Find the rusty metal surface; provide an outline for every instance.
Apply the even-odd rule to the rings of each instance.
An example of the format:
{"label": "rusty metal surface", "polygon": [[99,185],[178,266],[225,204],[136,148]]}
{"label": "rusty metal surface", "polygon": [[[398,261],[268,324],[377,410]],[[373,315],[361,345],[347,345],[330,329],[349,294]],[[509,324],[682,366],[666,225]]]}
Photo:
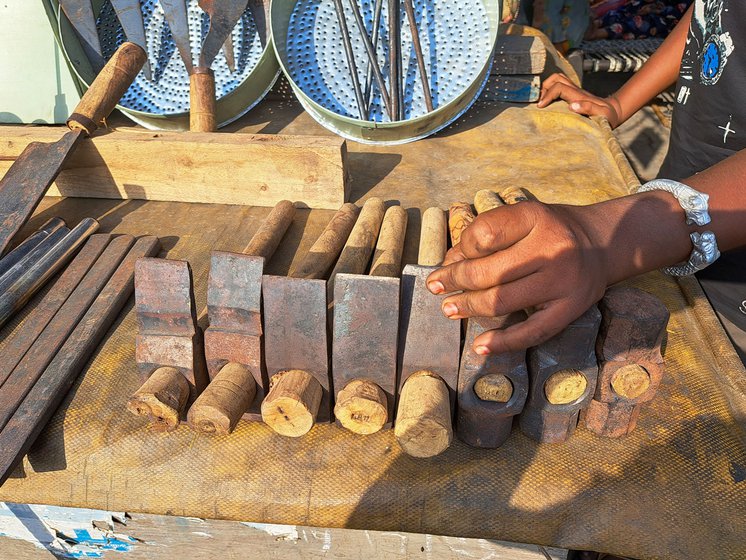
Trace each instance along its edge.
{"label": "rusty metal surface", "polygon": [[104,64],[104,60],[96,23],[96,17],[93,9],[91,0],[58,0],[65,14],[72,24],[81,40],[84,51],[95,70],[102,68]]}
{"label": "rusty metal surface", "polygon": [[439,375],[448,386],[452,412],[454,408],[457,390],[460,353],[461,327],[460,322],[446,318],[441,311],[441,303],[445,296],[435,296],[426,288],[425,281],[427,277],[436,267],[428,267],[416,265],[406,265],[402,272],[399,352],[401,356],[401,363],[398,390],[400,391],[409,376],[420,370],[427,370]]}
{"label": "rusty metal surface", "polygon": [[[510,435],[514,416],[522,412],[528,393],[528,376],[525,351],[510,352],[496,355],[480,356],[473,351],[473,342],[476,337],[488,330],[505,328],[524,319],[525,313],[516,313],[508,316],[492,318],[470,318],[467,322],[467,327],[458,380],[456,434],[460,440],[472,446],[483,448],[495,448],[501,446]],[[478,379],[488,374],[502,374],[510,380],[514,391],[507,402],[493,402],[480,399],[475,392],[475,385]]]}
{"label": "rusty metal surface", "polygon": [[201,328],[197,327],[191,268],[186,261],[151,258],[138,259],[135,268],[135,294],[138,329],[135,344],[137,365],[143,382],[160,366],[169,366],[177,368],[189,382],[193,399],[208,385]]}
{"label": "rusty metal surface", "polygon": [[236,362],[248,367],[257,385],[255,397],[244,419],[261,421],[260,405],[269,387],[268,376],[263,366],[262,357],[261,292],[264,258],[236,253],[212,251],[207,293],[208,312],[210,323],[204,334],[205,355],[210,379],[214,378],[223,366],[229,362]]}
{"label": "rusty metal surface", "polygon": [[210,24],[208,32],[202,45],[199,61],[199,66],[209,68],[237,22],[247,7],[248,0],[199,0],[199,6],[210,16]]}
{"label": "rusty metal surface", "polygon": [[[143,17],[139,0],[110,0],[126,36],[126,40],[134,43],[141,47],[145,52],[148,52]],[[143,69],[145,75],[148,80],[152,80],[152,71],[150,63],[148,59],[146,59]]]}
{"label": "rusty metal surface", "polygon": [[400,281],[396,278],[376,277],[341,273],[336,276],[334,292],[334,311],[332,353],[332,369],[335,393],[339,393],[353,379],[369,380],[377,384],[386,394],[387,401],[388,421],[383,427],[390,427],[393,423],[396,394],[396,377]]}
{"label": "rusty metal surface", "polygon": [[25,257],[42,241],[50,234],[62,227],[66,227],[65,222],[59,218],[52,218],[38,230],[30,235],[4,257],[0,258],[0,279],[9,270]]}
{"label": "rusty metal surface", "polygon": [[84,132],[79,130],[66,133],[55,143],[41,143],[35,142],[28,145],[0,181],[0,256],[4,253],[10,241],[31,216],[49,187],[54,180],[79,141],[83,138]]}
{"label": "rusty metal surface", "polygon": [[0,295],[4,294],[7,290],[33,266],[43,258],[46,253],[47,253],[69,233],[70,229],[66,227],[61,227],[47,236],[34,247],[21,259],[0,277]]}
{"label": "rusty metal surface", "polygon": [[[580,409],[587,406],[595,390],[598,373],[598,367],[595,354],[595,343],[601,319],[601,314],[595,305],[560,333],[537,347],[528,350],[529,393],[524,409],[519,417],[520,428],[524,434],[540,442],[557,443],[565,441],[575,430]],[[573,402],[565,404],[553,404],[548,401],[545,394],[545,383],[556,372],[573,369],[584,375],[587,384],[582,395]]]}
{"label": "rusty metal surface", "polygon": [[326,289],[326,281],[319,280],[282,277],[265,275],[262,281],[264,308],[265,350],[265,362],[269,378],[280,371],[293,369],[305,371],[310,374],[321,384],[323,392],[316,423],[327,423],[331,421],[331,390],[326,315],[327,306]]}

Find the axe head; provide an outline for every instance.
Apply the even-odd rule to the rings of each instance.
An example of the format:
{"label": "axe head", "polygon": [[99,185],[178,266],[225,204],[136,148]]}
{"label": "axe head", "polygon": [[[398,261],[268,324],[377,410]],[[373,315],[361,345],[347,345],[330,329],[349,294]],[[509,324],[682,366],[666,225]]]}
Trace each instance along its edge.
{"label": "axe head", "polygon": [[302,370],[313,376],[320,384],[323,390],[316,423],[327,423],[331,421],[331,403],[329,371],[329,358],[326,315],[327,310],[326,281],[264,275],[262,282],[264,309],[265,358],[267,373],[270,378],[279,371],[294,370]]}
{"label": "axe head", "polygon": [[236,253],[214,251],[211,256],[211,262],[207,296],[210,325],[205,331],[205,352],[210,380],[214,378],[223,366],[230,362],[238,363],[248,367],[257,385],[255,398],[244,418],[251,420],[261,420],[260,405],[269,388],[267,375],[262,363],[261,290],[264,258]]}
{"label": "axe head", "polygon": [[380,277],[340,273],[336,276],[334,291],[333,350],[333,378],[335,391],[339,392],[351,381],[357,379],[372,381],[383,390],[387,398],[388,421],[383,427],[390,427],[392,423],[396,393],[397,342],[398,334],[400,281],[396,278]]}
{"label": "axe head", "polygon": [[441,303],[445,296],[433,295],[427,288],[425,283],[428,276],[436,267],[413,265],[406,265],[402,273],[401,284],[401,316],[400,333],[401,373],[398,388],[399,392],[411,374],[421,370],[427,370],[441,377],[448,387],[451,398],[451,410],[453,410],[457,386],[460,352],[461,321],[449,319],[441,312]]}

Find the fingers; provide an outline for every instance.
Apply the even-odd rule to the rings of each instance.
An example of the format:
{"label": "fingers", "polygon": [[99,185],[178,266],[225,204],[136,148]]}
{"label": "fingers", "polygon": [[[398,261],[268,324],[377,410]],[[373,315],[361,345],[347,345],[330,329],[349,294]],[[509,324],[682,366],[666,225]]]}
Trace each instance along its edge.
{"label": "fingers", "polygon": [[517,244],[509,248],[478,259],[468,259],[462,258],[435,271],[428,277],[427,284],[431,292],[435,294],[448,293],[464,290],[474,291],[485,290],[523,278],[535,272],[542,264],[541,259],[527,258],[521,244]]}
{"label": "fingers", "polygon": [[[538,103],[538,107],[544,107],[548,105],[553,101],[559,97],[559,93],[562,87],[578,89],[572,81],[563,74],[555,73],[548,78],[542,83],[540,95]],[[550,97],[550,91],[552,92]]]}
{"label": "fingers", "polygon": [[502,330],[492,330],[484,332],[475,339],[473,346],[475,352],[480,355],[495,354],[520,350],[539,345],[560,332],[586,310],[567,300],[559,300],[544,305],[544,307],[531,315],[526,320]]}
{"label": "fingers", "polygon": [[515,281],[505,283],[482,290],[467,291],[445,298],[441,305],[443,313],[451,319],[461,319],[469,317],[490,317],[506,315],[536,304],[535,281],[529,276]]}
{"label": "fingers", "polygon": [[610,120],[612,116],[612,112],[607,104],[602,103],[589,100],[583,101],[574,101],[569,104],[570,110],[579,114],[591,116],[603,116]]}
{"label": "fingers", "polygon": [[530,201],[516,205],[499,207],[477,216],[470,226],[463,231],[459,245],[461,254],[468,259],[475,259],[490,255],[496,251],[506,249],[525,237],[530,233],[536,222],[537,203]]}
{"label": "fingers", "polygon": [[461,250],[461,244],[459,244],[447,251],[443,262],[441,266],[445,267],[451,264],[462,261],[466,259]]}

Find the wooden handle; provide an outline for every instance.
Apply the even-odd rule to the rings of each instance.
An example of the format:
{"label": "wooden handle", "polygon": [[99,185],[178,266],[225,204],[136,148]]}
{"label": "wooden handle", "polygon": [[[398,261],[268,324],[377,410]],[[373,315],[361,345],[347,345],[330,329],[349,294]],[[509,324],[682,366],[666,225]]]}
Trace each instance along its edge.
{"label": "wooden handle", "polygon": [[587,385],[587,379],[581,372],[573,369],[567,369],[558,371],[550,376],[546,381],[544,387],[544,391],[548,402],[555,405],[568,404],[577,401],[585,392]]}
{"label": "wooden handle", "polygon": [[455,202],[450,205],[449,210],[449,219],[448,224],[451,237],[452,246],[456,246],[459,242],[463,231],[473,222],[475,217],[470,205],[464,202]]}
{"label": "wooden handle", "polygon": [[246,366],[236,363],[227,363],[217,374],[205,390],[196,400],[189,410],[187,420],[191,428],[202,433],[224,435],[232,432],[242,415],[246,412],[253,401],[256,394],[256,383],[250,371]]}
{"label": "wooden handle", "polygon": [[530,200],[530,196],[520,187],[509,187],[500,191],[499,192],[499,196],[506,204],[510,205]]}
{"label": "wooden handle", "polygon": [[485,401],[504,403],[510,401],[514,391],[511,380],[506,375],[495,373],[482,376],[478,379],[474,386],[474,391],[478,398]]}
{"label": "wooden handle", "polygon": [[320,236],[297,266],[289,272],[289,276],[297,278],[317,279],[324,278],[342,249],[354,225],[360,210],[353,203],[345,203],[335,214]]}
{"label": "wooden handle", "polygon": [[248,255],[263,257],[266,261],[271,258],[294,218],[296,209],[292,202],[287,200],[283,200],[277,203],[255,234],[243,252]]}
{"label": "wooden handle", "polygon": [[261,405],[262,420],[278,434],[291,437],[298,437],[307,433],[313,426],[316,420],[323,393],[321,385],[311,374],[300,370],[288,370],[274,375],[271,380],[271,388]]}
{"label": "wooden handle", "polygon": [[400,206],[393,206],[388,209],[384,216],[370,271],[370,276],[399,277],[401,270],[401,264],[404,246],[408,218],[406,210]]}
{"label": "wooden handle", "polygon": [[89,135],[97,129],[99,124],[109,115],[142,68],[147,58],[145,51],[139,46],[130,42],[125,42],[120,46],[95,79],[84,95],[67,121],[67,126],[72,130],[82,130]]}
{"label": "wooden handle", "polygon": [[365,202],[330,276],[330,283],[333,283],[333,279],[338,273],[365,274],[380,231],[385,211],[385,205],[382,199],[375,197]]}
{"label": "wooden handle", "polygon": [[196,67],[190,77],[190,131],[195,132],[214,132],[216,129],[215,114],[215,85],[214,74],[212,70],[208,68]]}
{"label": "wooden handle", "polygon": [[190,393],[190,387],[188,382],[178,369],[171,367],[162,367],[155,370],[145,382],[129,399],[126,406],[128,410],[134,414],[148,417],[154,424],[156,428],[167,431],[172,431],[178,427],[181,414],[185,407]]}
{"label": "wooden handle", "polygon": [[419,248],[418,264],[425,266],[439,266],[443,261],[446,253],[447,243],[447,226],[444,212],[439,208],[435,207],[431,207],[424,212],[422,218],[421,232]]}
{"label": "wooden handle", "polygon": [[347,384],[347,386],[338,393],[337,400],[334,410],[335,416],[342,426],[354,433],[365,435],[377,432],[388,422],[387,399],[385,392],[374,382],[356,379]]}
{"label": "wooden handle", "polygon": [[453,438],[452,420],[448,388],[443,380],[431,372],[423,370],[412,374],[404,384],[400,393],[395,428],[395,435],[402,449],[409,455],[415,457],[431,457],[441,453],[450,446]]}
{"label": "wooden handle", "polygon": [[478,214],[481,214],[505,204],[500,198],[496,192],[488,189],[484,189],[477,192],[474,197],[474,206]]}

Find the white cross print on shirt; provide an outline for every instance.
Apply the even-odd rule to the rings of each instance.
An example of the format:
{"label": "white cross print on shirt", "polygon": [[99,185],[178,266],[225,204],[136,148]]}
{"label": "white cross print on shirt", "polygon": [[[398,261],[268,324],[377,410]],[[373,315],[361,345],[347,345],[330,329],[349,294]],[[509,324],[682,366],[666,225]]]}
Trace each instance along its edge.
{"label": "white cross print on shirt", "polygon": [[728,136],[728,134],[735,134],[736,132],[734,129],[730,128],[732,118],[731,114],[729,120],[726,126],[718,126],[718,128],[724,130],[723,139],[723,143],[726,143]]}

